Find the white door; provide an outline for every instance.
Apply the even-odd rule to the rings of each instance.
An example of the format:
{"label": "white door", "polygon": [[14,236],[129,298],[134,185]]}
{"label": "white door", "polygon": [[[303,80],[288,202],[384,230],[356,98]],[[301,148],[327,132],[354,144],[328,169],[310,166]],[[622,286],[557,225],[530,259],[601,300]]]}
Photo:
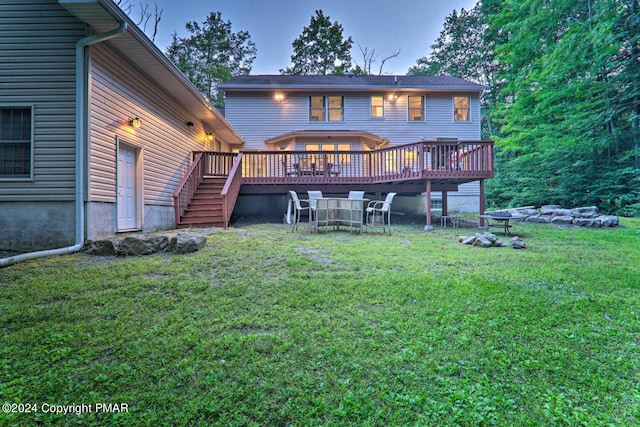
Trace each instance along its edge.
{"label": "white door", "polygon": [[123,230],[136,228],[137,220],[136,175],[136,150],[123,146],[119,146],[118,155],[118,198],[117,202],[118,206],[118,229]]}

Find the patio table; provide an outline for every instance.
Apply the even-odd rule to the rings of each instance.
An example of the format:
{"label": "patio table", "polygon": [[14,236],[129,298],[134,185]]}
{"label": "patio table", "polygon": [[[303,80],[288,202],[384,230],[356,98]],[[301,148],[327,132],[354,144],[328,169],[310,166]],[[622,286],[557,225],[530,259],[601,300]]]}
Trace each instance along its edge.
{"label": "patio table", "polygon": [[478,217],[497,222],[493,224],[489,221],[487,221],[487,229],[491,227],[496,227],[503,228],[505,237],[510,235],[509,229],[512,227],[509,223],[511,219],[513,219],[511,215],[493,215],[490,214],[486,215],[481,215]]}
{"label": "patio table", "polygon": [[351,232],[356,230],[360,233],[362,229],[363,222],[364,204],[370,200],[368,199],[342,198],[332,197],[326,197],[316,199],[316,208],[314,225],[314,229],[317,234],[319,226],[325,226],[325,233],[331,225],[337,228],[341,225],[345,225],[349,226]]}

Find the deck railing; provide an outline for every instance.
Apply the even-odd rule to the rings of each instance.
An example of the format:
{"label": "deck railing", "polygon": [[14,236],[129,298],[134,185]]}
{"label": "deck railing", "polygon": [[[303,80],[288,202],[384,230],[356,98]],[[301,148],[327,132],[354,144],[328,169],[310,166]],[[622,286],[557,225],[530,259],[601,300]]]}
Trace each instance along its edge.
{"label": "deck railing", "polygon": [[185,174],[182,180],[173,194],[175,217],[176,225],[180,225],[180,220],[184,214],[197,189],[203,180],[205,173],[205,165],[203,153],[195,153],[193,162]]}
{"label": "deck railing", "polygon": [[370,151],[245,151],[242,169],[243,183],[261,184],[350,183],[373,183],[403,180],[428,179],[461,179],[488,178],[493,176],[493,141],[462,141],[446,142],[431,141],[403,145]]}
{"label": "deck railing", "polygon": [[427,141],[368,151],[245,151],[241,153],[205,152],[194,152],[194,161],[173,196],[178,225],[193,195],[205,176],[229,176],[222,192],[225,223],[229,220],[242,184],[373,184],[395,181],[407,181],[424,179],[471,180],[493,177],[493,141]]}
{"label": "deck railing", "polygon": [[[234,161],[228,174],[228,178],[226,181],[221,193],[223,200],[223,215],[225,227],[227,227],[231,218],[231,215],[237,199],[242,181],[242,177],[241,173],[242,169],[242,160],[243,154],[241,153],[232,158]],[[231,159],[230,157],[224,159]]]}

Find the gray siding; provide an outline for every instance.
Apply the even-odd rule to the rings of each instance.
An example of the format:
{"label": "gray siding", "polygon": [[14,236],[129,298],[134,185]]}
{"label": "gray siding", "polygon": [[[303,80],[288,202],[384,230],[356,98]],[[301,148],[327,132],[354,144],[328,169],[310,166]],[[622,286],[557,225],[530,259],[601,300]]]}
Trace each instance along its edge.
{"label": "gray siding", "polygon": [[[204,126],[187,113],[186,109],[173,99],[159,86],[155,84],[140,70],[132,66],[106,43],[91,46],[91,100],[90,113],[91,133],[89,197],[92,202],[116,202],[116,136],[124,143],[136,146],[142,150],[143,165],[144,201],[145,205],[173,206],[172,193],[178,185],[191,162],[191,151],[213,150],[213,143],[204,142]],[[139,117],[143,125],[137,129],[130,127],[128,121],[134,117]],[[185,124],[190,121],[195,124],[192,128]]]}
{"label": "gray siding", "polygon": [[478,94],[461,94],[471,96],[471,120],[467,122],[453,122],[453,93],[426,93],[426,120],[422,122],[411,122],[407,120],[407,96],[403,93],[393,102],[385,101],[385,118],[370,118],[370,95],[349,94],[345,95],[345,120],[341,122],[309,122],[308,117],[308,95],[304,94],[296,95],[288,94],[282,103],[275,102],[269,94],[241,94],[227,93],[225,114],[227,119],[246,140],[245,149],[267,149],[264,140],[292,131],[307,130],[353,130],[366,131],[388,138],[391,145],[395,145],[444,137],[472,140],[480,139],[480,110]]}
{"label": "gray siding", "polygon": [[34,105],[33,176],[31,181],[0,181],[0,198],[4,201],[74,201],[75,91],[75,45],[77,40],[85,36],[85,26],[58,5],[56,0],[9,1],[3,0],[0,6],[0,105]]}

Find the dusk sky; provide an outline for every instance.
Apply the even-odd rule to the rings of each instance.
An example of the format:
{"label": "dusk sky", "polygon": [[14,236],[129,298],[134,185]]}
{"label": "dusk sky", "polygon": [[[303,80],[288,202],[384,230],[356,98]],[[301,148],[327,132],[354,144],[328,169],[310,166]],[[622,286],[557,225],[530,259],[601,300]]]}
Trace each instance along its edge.
{"label": "dusk sky", "polygon": [[[224,21],[231,21],[233,31],[248,31],[257,48],[257,56],[253,64],[252,74],[279,74],[279,70],[291,65],[292,43],[302,32],[317,9],[322,9],[325,16],[342,24],[344,37],[352,36],[353,41],[352,57],[358,64],[363,65],[363,59],[357,44],[370,50],[374,49],[379,60],[373,63],[372,72],[378,73],[381,59],[400,49],[401,55],[386,62],[383,71],[390,74],[405,74],[409,67],[415,65],[417,59],[429,53],[431,44],[435,41],[442,29],[444,18],[454,9],[469,9],[475,5],[476,0],[405,0],[399,1],[377,0],[163,0],[145,1],[152,7],[156,3],[163,12],[155,42],[164,51],[171,41],[171,34],[176,31],[179,36],[188,36],[184,23],[191,21],[203,22],[211,11],[220,11]],[[137,10],[131,15],[136,16]]]}

